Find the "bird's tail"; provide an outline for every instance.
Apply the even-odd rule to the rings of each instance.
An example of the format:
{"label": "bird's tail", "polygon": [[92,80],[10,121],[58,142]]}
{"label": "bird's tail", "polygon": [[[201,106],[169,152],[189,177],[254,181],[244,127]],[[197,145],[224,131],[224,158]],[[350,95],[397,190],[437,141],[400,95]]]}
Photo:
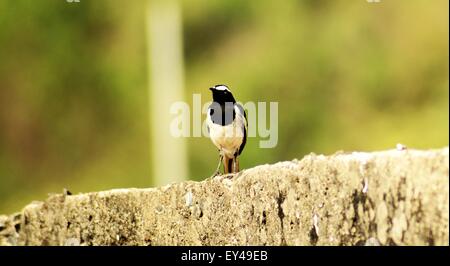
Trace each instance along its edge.
{"label": "bird's tail", "polygon": [[232,173],[233,169],[233,158],[230,158],[226,156],[223,156],[223,160],[224,174]]}
{"label": "bird's tail", "polygon": [[239,172],[239,163],[237,157],[231,158],[224,156],[223,157],[223,162],[224,170],[224,174]]}

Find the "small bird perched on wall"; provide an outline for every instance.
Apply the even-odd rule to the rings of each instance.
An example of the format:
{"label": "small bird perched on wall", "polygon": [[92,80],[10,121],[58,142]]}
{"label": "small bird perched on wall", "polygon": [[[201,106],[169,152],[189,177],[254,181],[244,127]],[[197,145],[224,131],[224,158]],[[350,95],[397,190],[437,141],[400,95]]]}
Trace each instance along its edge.
{"label": "small bird perched on wall", "polygon": [[245,146],[247,137],[247,120],[244,108],[238,103],[237,103],[228,87],[224,85],[217,85],[209,89],[212,91],[213,100],[212,104],[208,107],[206,124],[211,139],[213,143],[219,150],[219,163],[216,170],[216,174],[218,174],[222,161],[224,168],[224,174],[239,172],[239,164],[238,157],[242,152]]}

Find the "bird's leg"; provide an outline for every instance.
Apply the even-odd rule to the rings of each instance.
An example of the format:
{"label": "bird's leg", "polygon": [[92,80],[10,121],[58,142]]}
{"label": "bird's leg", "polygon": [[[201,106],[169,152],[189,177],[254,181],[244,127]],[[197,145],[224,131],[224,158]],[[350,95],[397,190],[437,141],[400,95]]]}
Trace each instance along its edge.
{"label": "bird's leg", "polygon": [[236,173],[240,171],[239,162],[238,157],[235,157],[235,171]]}
{"label": "bird's leg", "polygon": [[216,176],[220,174],[220,168],[223,158],[222,152],[221,154],[220,152],[219,158],[219,162],[216,170],[213,175],[214,176]]}

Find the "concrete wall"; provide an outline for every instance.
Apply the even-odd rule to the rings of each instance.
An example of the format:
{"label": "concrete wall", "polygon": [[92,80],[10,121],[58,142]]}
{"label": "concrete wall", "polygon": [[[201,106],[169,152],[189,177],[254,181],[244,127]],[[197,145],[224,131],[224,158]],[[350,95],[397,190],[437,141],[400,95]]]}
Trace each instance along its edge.
{"label": "concrete wall", "polygon": [[300,161],[290,161],[248,169],[234,176],[220,176],[206,179],[201,182],[181,182],[158,188],[140,189],[123,189],[75,195],[58,194],[50,197],[45,201],[31,203],[16,215],[0,216],[0,245],[449,245],[449,161],[448,148],[438,150],[423,151],[413,150],[394,150],[370,153],[339,153],[329,156],[311,154]]}

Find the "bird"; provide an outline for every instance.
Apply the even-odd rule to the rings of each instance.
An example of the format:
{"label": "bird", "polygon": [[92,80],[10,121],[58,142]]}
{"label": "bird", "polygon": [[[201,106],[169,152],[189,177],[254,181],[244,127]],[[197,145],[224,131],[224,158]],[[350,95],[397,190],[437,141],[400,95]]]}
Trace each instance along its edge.
{"label": "bird", "polygon": [[246,144],[247,138],[247,133],[248,125],[246,112],[241,104],[237,103],[229,88],[225,85],[216,85],[210,88],[212,94],[213,102],[208,106],[207,113],[206,123],[209,136],[214,145],[219,149],[219,162],[216,171],[214,175],[220,174],[219,170],[222,162],[224,169],[224,174],[236,173],[239,172],[239,162],[238,157],[242,152]]}

